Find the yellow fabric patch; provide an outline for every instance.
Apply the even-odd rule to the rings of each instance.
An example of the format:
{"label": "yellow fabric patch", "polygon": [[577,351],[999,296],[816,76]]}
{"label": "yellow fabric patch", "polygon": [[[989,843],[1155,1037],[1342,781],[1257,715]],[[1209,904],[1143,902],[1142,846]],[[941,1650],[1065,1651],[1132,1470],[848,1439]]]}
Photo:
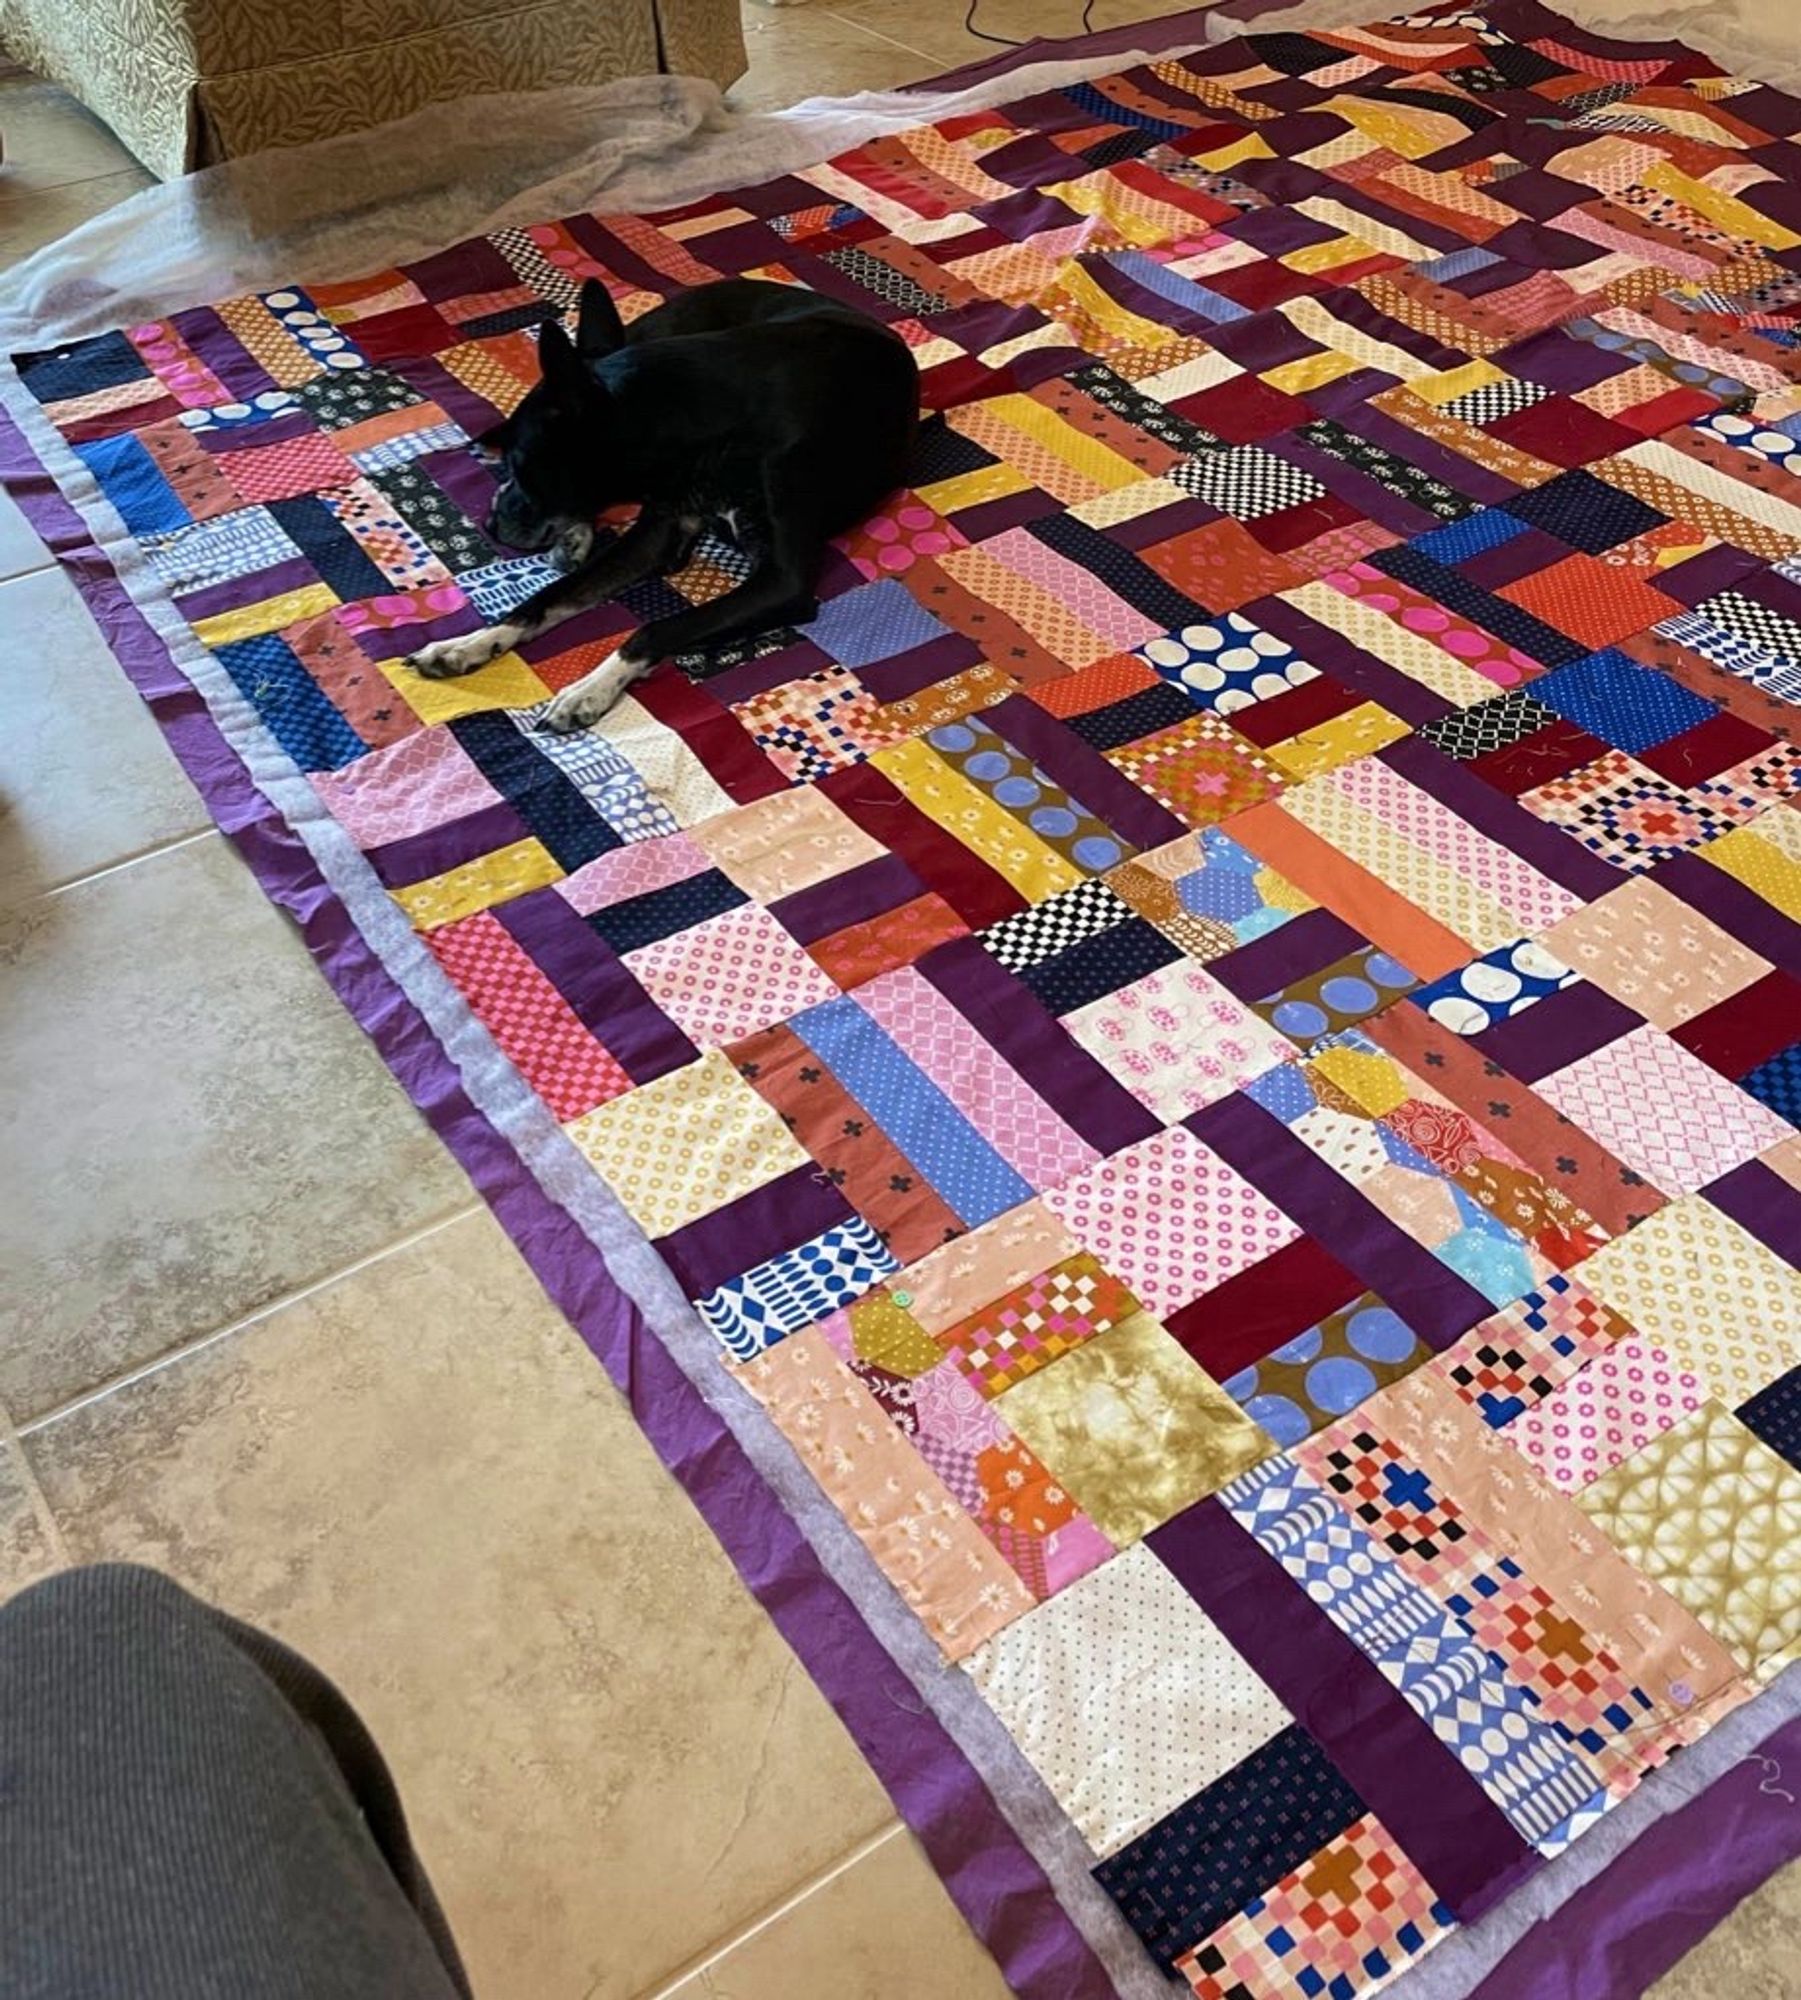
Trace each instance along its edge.
{"label": "yellow fabric patch", "polygon": [[927,1372],[945,1360],[945,1352],[908,1312],[896,1302],[891,1291],[877,1291],[848,1308],[853,1345],[859,1358],[909,1379]]}
{"label": "yellow fabric patch", "polygon": [[809,1158],[775,1111],[739,1075],[722,1051],[712,1050],[696,1061],[613,1099],[565,1127],[577,1147],[597,1169],[648,1236],[663,1236],[807,1163]]}
{"label": "yellow fabric patch", "polygon": [[526,838],[421,882],[392,891],[393,899],[407,914],[417,931],[431,930],[561,880],[566,872],[536,838]]}
{"label": "yellow fabric patch", "polygon": [[446,679],[427,679],[407,669],[399,658],[377,662],[381,672],[415,715],[426,724],[439,724],[464,715],[491,710],[527,708],[545,700],[551,692],[532,667],[515,652],[507,652],[470,675]]}
{"label": "yellow fabric patch", "polygon": [[1001,1394],[995,1406],[1021,1439],[1116,1547],[1126,1546],[1255,1465],[1275,1449],[1274,1443],[1186,1353],[1157,1319],[1141,1311]]}
{"label": "yellow fabric patch", "polygon": [[1583,1262],[1580,1273],[1587,1286],[1730,1406],[1738,1404],[1801,1361],[1801,1274],[1735,1221],[1697,1194],[1668,1204]]}
{"label": "yellow fabric patch", "polygon": [[1028,490],[1031,484],[1022,472],[1004,462],[997,463],[918,489],[920,497],[943,517],[971,507]]}
{"label": "yellow fabric patch", "polygon": [[1285,393],[1300,396],[1355,371],[1358,364],[1350,357],[1329,349],[1323,350],[1264,371],[1260,378],[1271,386]]}
{"label": "yellow fabric patch", "polygon": [[1377,704],[1367,702],[1283,742],[1265,747],[1264,754],[1293,778],[1302,779],[1324,773],[1405,737],[1409,726]]}
{"label": "yellow fabric patch", "polygon": [[1080,871],[953,769],[927,745],[917,739],[879,752],[871,761],[901,789],[912,803],[1007,880],[1032,905],[1085,879]]}
{"label": "yellow fabric patch", "polygon": [[1735,878],[1794,921],[1801,922],[1801,851],[1786,852],[1774,842],[1778,827],[1801,848],[1801,814],[1779,806],[1750,825],[1736,828],[1699,850],[1702,858]]}
{"label": "yellow fabric patch", "polygon": [[1386,1116],[1408,1101],[1411,1090],[1399,1066],[1388,1056],[1346,1047],[1328,1048],[1312,1058],[1305,1067],[1320,1074],[1375,1118]]}
{"label": "yellow fabric patch", "polygon": [[205,618],[193,624],[194,633],[207,647],[216,647],[238,640],[281,630],[289,625],[327,613],[341,602],[326,584],[319,582]]}

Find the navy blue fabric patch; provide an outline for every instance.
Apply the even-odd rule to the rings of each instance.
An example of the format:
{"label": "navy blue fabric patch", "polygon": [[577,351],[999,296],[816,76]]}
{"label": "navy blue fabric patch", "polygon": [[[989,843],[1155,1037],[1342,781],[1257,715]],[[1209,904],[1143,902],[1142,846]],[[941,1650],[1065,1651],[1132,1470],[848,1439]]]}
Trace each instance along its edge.
{"label": "navy blue fabric patch", "polygon": [[450,719],[447,726],[493,786],[504,796],[559,865],[571,872],[601,854],[624,844],[621,837],[590,805],[572,781],[534,745],[504,712],[489,711]]}
{"label": "navy blue fabric patch", "polygon": [[586,919],[590,927],[620,954],[660,941],[750,901],[746,893],[719,870],[714,869],[592,912]]}
{"label": "navy blue fabric patch", "polygon": [[122,332],[112,332],[54,349],[14,357],[22,380],[40,403],[53,403],[148,378],[152,371]]}
{"label": "navy blue fabric patch", "polygon": [[1068,718],[1066,727],[1095,749],[1103,752],[1130,744],[1192,718],[1196,707],[1194,699],[1166,680],[1097,710]]}
{"label": "navy blue fabric patch", "polygon": [[301,551],[317,573],[343,603],[391,593],[393,586],[318,495],[306,495],[266,502],[266,510]]}
{"label": "navy blue fabric patch", "polygon": [[1181,952],[1162,932],[1141,917],[1134,916],[1051,957],[1018,970],[1016,975],[1052,1014],[1061,1015],[1118,990],[1181,957]]}
{"label": "navy blue fabric patch", "polygon": [[1176,1959],[1365,1815],[1366,1804],[1317,1743],[1299,1724],[1291,1724],[1198,1794],[1092,1871],[1155,1959],[1170,1972]]}
{"label": "navy blue fabric patch", "polygon": [[1741,1422],[1767,1445],[1797,1469],[1801,1469],[1801,1366],[1792,1369],[1739,1406],[1734,1413]]}
{"label": "navy blue fabric patch", "polygon": [[1740,1080],[1739,1087],[1793,1125],[1801,1126],[1801,1042],[1797,1042],[1764,1062]]}
{"label": "navy blue fabric patch", "polygon": [[1667,517],[1643,502],[1582,469],[1568,470],[1540,487],[1522,493],[1505,503],[1507,513],[1552,535],[1569,547],[1594,556],[1662,525]]}

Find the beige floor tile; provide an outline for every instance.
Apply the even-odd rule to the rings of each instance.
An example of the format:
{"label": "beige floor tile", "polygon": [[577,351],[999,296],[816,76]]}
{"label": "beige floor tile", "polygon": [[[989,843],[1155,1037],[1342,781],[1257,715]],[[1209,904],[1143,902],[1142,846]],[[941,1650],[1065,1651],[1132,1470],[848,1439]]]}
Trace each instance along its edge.
{"label": "beige floor tile", "polygon": [[470,1202],[470,1187],[324,982],[297,936],[220,836],[202,837],[0,915],[0,1271],[0,1395],[20,1424],[116,1374],[253,1311]]}
{"label": "beige floor tile", "polygon": [[55,568],[0,583],[0,908],[210,824],[205,809],[163,741],[159,730],[109,651],[72,582]]}
{"label": "beige floor tile", "polygon": [[0,272],[5,270],[82,223],[153,183],[153,178],[141,168],[132,167],[125,170],[39,190],[7,193],[0,179]]}
{"label": "beige floor tile", "polygon": [[58,1538],[19,1445],[5,1432],[0,1430],[0,1602],[62,1566],[63,1558]]}
{"label": "beige floor tile", "polygon": [[915,51],[816,6],[769,8],[751,5],[745,9],[744,23],[748,62],[747,75],[729,92],[730,103],[743,110],[778,109],[813,96],[846,96],[866,91],[891,89],[933,73],[944,64],[929,52]]}
{"label": "beige floor tile", "polygon": [[649,1989],[868,1838],[892,1815],[852,1743],[641,1436],[625,1406],[484,1210],[28,1436],[27,1449],[75,1558],[143,1558],[303,1649],[346,1687],[389,1757],[480,1993],[494,2000],[621,2000]]}
{"label": "beige floor tile", "polygon": [[138,162],[108,128],[58,86],[25,75],[0,81],[0,129],[5,139],[5,160],[0,165],[0,193],[15,197],[54,187],[137,169]]}
{"label": "beige floor tile", "polygon": [[43,545],[10,495],[0,494],[0,579],[5,579],[47,566],[50,558]]}
{"label": "beige floor tile", "polygon": [[1649,1989],[1645,2000],[1717,2000],[1728,1994],[1732,2000],[1792,2000],[1801,1986],[1796,1970],[1797,1936],[1801,1934],[1801,1861],[1779,1872],[1743,1903],[1716,1930]]}
{"label": "beige floor tile", "polygon": [[1008,2000],[1008,1990],[993,1960],[975,1938],[910,1834],[900,1830],[674,1990],[668,2000],[840,2000]]}

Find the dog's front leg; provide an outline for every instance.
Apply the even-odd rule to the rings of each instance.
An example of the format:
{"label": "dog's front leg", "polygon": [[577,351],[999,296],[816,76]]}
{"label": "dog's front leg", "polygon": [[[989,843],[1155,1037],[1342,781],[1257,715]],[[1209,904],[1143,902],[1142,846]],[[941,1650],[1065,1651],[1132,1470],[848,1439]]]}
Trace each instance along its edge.
{"label": "dog's front leg", "polygon": [[560,692],[539,718],[539,726],[556,734],[590,727],[611,709],[627,689],[661,659],[757,634],[784,622],[810,620],[819,611],[812,590],[824,549],[809,545],[778,548],[748,580],[719,597],[644,625],[592,672]]}
{"label": "dog's front leg", "polygon": [[672,511],[646,507],[632,525],[578,569],[557,579],[524,601],[507,619],[472,633],[426,645],[408,657],[404,664],[425,678],[446,678],[472,673],[527,640],[611,598],[634,583],[677,563],[697,528]]}

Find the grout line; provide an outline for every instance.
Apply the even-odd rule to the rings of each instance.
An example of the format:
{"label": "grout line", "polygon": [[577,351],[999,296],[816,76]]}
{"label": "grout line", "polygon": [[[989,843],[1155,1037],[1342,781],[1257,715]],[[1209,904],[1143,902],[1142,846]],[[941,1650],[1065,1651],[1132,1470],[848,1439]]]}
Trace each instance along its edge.
{"label": "grout line", "polygon": [[[128,158],[122,165],[94,174],[22,188],[5,178],[5,166],[19,164],[14,159],[0,164],[0,216],[28,205],[36,198],[144,171],[135,160]],[[141,186],[153,183],[144,182],[130,192],[141,191]],[[0,115],[4,114],[4,105],[0,102]]]}
{"label": "grout line", "polygon": [[121,1390],[134,1386],[360,1273],[388,1257],[413,1248],[472,1215],[485,1212],[485,1203],[476,1199],[316,1279],[284,1293],[242,1317],[90,1388],[45,1412],[17,1425],[16,1436],[23,1441]]}
{"label": "grout line", "polygon": [[826,17],[921,59],[943,65],[948,60],[943,54],[923,50],[904,42],[867,22],[855,17],[837,13],[828,8],[824,10]]}
{"label": "grout line", "polygon": [[[822,1870],[724,1940],[690,1960],[656,1987],[642,1996],[642,2000],[674,2000],[681,1987],[715,1967],[748,1942],[793,1912],[797,1907],[906,1830],[898,1820],[865,1839],[836,1862]],[[599,1986],[590,1989],[584,2000],[595,2000]]]}
{"label": "grout line", "polygon": [[188,834],[176,835],[152,843],[137,851],[40,892],[42,899],[53,898],[107,879],[139,864],[222,834],[217,825],[208,825]]}

